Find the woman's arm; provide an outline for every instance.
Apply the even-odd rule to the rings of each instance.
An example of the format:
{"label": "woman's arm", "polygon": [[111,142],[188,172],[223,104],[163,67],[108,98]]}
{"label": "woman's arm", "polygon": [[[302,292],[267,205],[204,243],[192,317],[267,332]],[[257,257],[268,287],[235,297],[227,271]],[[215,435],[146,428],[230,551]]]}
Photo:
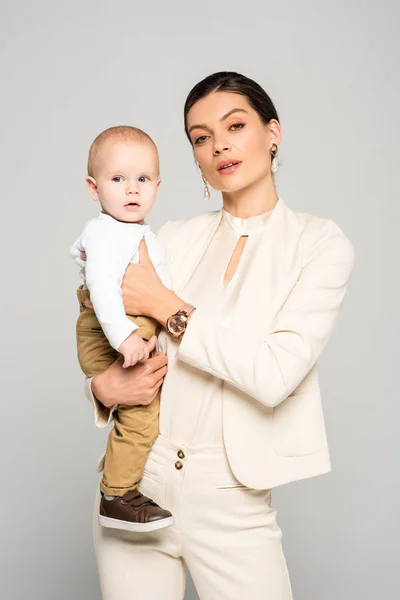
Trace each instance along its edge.
{"label": "woman's arm", "polygon": [[[305,247],[305,262],[301,275],[272,326],[269,334],[259,339],[247,336],[221,324],[220,319],[197,309],[193,312],[177,352],[176,357],[229,383],[268,407],[276,406],[292,393],[314,365],[326,344],[336,321],[354,264],[354,248],[340,229],[332,221],[326,220],[318,232],[318,237],[309,242],[310,247]],[[181,308],[185,302],[163,286],[150,262],[146,248],[140,248],[140,264],[128,266],[122,288],[126,311],[151,316],[165,326],[166,318]]]}
{"label": "woman's arm", "polygon": [[167,356],[160,352],[155,352],[153,357],[139,362],[127,369],[122,368],[123,357],[118,358],[106,371],[92,378],[88,378],[85,383],[85,392],[88,399],[93,405],[95,414],[95,422],[98,427],[104,427],[110,423],[112,416],[117,404],[132,405],[147,405],[151,403],[161,386],[167,370]]}
{"label": "woman's arm", "polygon": [[297,387],[314,365],[326,344],[336,321],[354,263],[354,248],[335,223],[327,221],[328,229],[321,230],[319,238],[308,251],[308,258],[301,275],[282,309],[277,316],[270,333],[262,339],[254,339],[220,324],[220,320],[197,309],[193,314],[176,355],[180,359],[223,380],[269,407],[277,406]]}

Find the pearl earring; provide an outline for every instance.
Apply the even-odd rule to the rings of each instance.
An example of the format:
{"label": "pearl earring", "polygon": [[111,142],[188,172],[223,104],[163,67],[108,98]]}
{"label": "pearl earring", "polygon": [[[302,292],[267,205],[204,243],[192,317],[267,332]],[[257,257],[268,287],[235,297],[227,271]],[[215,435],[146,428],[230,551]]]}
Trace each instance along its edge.
{"label": "pearl earring", "polygon": [[278,147],[274,142],[271,146],[271,157],[272,155],[271,171],[274,175],[278,169],[279,165],[276,156],[278,151]]}
{"label": "pearl earring", "polygon": [[204,197],[203,195],[204,200],[208,201],[209,200],[211,196],[207,181],[203,173],[201,172],[202,177],[204,185]]}

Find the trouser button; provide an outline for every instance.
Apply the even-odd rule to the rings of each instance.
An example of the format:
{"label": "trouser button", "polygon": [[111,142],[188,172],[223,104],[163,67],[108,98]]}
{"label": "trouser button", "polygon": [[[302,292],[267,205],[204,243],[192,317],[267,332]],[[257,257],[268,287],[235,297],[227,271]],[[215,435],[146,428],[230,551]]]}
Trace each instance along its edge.
{"label": "trouser button", "polygon": [[181,450],[180,449],[177,453],[177,456],[181,459],[185,458],[185,455],[183,451]]}
{"label": "trouser button", "polygon": [[177,461],[175,464],[175,468],[178,470],[182,469],[183,467],[183,463],[181,461]]}

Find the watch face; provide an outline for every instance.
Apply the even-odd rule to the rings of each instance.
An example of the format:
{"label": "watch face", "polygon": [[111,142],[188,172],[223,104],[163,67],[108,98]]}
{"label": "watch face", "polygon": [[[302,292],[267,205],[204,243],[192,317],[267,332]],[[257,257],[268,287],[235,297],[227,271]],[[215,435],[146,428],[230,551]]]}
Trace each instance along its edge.
{"label": "watch face", "polygon": [[174,334],[178,334],[182,332],[184,330],[185,326],[185,322],[181,315],[174,315],[169,318],[167,323],[167,327],[170,332]]}

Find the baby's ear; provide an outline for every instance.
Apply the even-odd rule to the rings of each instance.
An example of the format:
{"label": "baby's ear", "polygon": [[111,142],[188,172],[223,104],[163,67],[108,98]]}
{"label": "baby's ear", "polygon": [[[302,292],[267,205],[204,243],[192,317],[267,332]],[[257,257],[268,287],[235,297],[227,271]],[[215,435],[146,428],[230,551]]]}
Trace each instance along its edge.
{"label": "baby's ear", "polygon": [[86,181],[88,185],[89,191],[93,199],[93,200],[97,201],[99,200],[99,196],[97,186],[97,184],[94,178],[90,176],[86,177]]}
{"label": "baby's ear", "polygon": [[158,177],[157,182],[157,186],[158,188],[162,180],[160,177]]}

